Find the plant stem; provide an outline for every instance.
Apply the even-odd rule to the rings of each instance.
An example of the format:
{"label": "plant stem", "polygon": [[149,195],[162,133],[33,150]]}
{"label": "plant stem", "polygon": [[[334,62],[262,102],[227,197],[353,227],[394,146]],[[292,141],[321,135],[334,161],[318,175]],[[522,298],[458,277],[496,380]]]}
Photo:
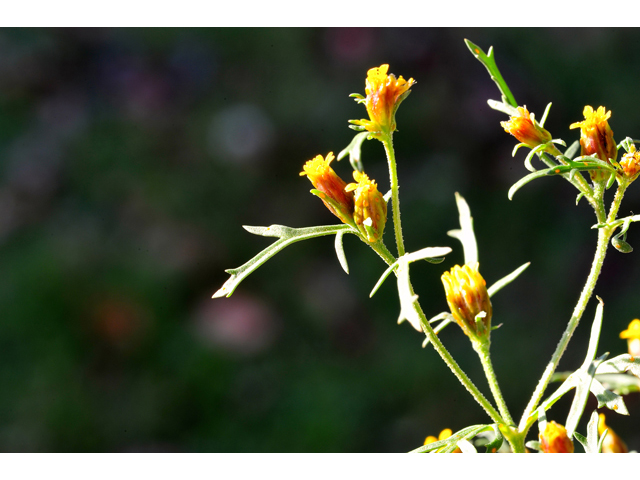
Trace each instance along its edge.
{"label": "plant stem", "polygon": [[[596,199],[597,195],[595,195],[593,190],[580,172],[576,172],[572,180],[569,174],[562,175],[565,179],[574,185],[584,196],[596,211],[597,209],[597,203]],[[553,167],[557,165],[552,159],[548,157],[546,153],[541,152],[540,157],[543,162],[549,167]],[[561,157],[561,163],[567,164],[566,163]]]}
{"label": "plant stem", "polygon": [[[431,326],[418,301],[416,299],[412,305],[419,318],[423,331],[436,351],[441,357],[460,382],[471,394],[494,422],[501,424],[505,423],[498,412],[473,383],[444,346]],[[389,265],[393,264],[396,260],[381,241],[370,245],[383,260]],[[411,293],[414,294],[413,287],[411,286]]]}
{"label": "plant stem", "polygon": [[390,179],[390,185],[392,193],[392,198],[393,220],[395,236],[399,257],[405,254],[405,249],[403,239],[400,217],[399,190],[398,180],[395,156],[393,145],[392,133],[391,133],[382,140],[388,160]]}
{"label": "plant stem", "polygon": [[485,343],[474,342],[473,347],[478,354],[491,390],[503,419],[510,425],[516,425],[510,414],[500,388],[490,357],[490,341],[486,341]]}
{"label": "plant stem", "polygon": [[[548,384],[581,318],[592,295],[604,261],[609,241],[616,227],[605,226],[599,229],[597,246],[590,273],[576,305],[571,318],[526,408],[520,421],[518,429],[524,436],[535,420],[532,415],[537,407]],[[618,187],[607,221],[611,222],[615,219],[628,184],[624,180]],[[604,223],[605,217],[603,200],[604,182],[597,182],[594,191],[597,202],[596,214],[600,223]]]}

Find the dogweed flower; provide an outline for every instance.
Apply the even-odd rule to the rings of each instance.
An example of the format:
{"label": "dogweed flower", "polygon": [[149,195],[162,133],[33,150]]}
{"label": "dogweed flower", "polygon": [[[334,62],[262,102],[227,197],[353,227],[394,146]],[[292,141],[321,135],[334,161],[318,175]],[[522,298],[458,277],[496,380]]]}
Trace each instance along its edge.
{"label": "dogweed flower", "polygon": [[620,333],[620,339],[627,339],[628,343],[628,352],[631,356],[636,357],[640,357],[640,319],[634,319],[629,324],[628,328]]}
{"label": "dogweed flower", "polygon": [[623,156],[619,163],[626,177],[631,178],[635,178],[640,171],[640,152],[636,151],[635,145],[631,144],[631,147],[629,152],[623,155]]}
{"label": "dogweed flower", "polygon": [[[581,128],[581,134],[580,142],[581,146],[581,155],[586,156],[596,154],[599,159],[608,163],[617,158],[617,147],[613,137],[613,133],[607,121],[611,116],[611,111],[606,111],[605,107],[601,106],[595,111],[591,106],[585,106],[583,112],[585,120],[581,122],[576,122],[570,125],[570,129]],[[592,171],[591,176],[592,180],[602,180],[608,178],[608,173],[600,171]]]}
{"label": "dogweed flower", "polygon": [[348,184],[345,189],[346,192],[354,192],[354,203],[353,218],[357,227],[369,242],[373,243],[377,241],[382,237],[387,217],[387,205],[382,194],[378,191],[377,186],[375,181],[370,179],[365,173],[354,171],[353,175],[356,182]]}
{"label": "dogweed flower", "polygon": [[[502,121],[501,125],[507,133],[509,133],[526,145],[531,148],[535,148],[539,145],[549,143],[552,139],[551,134],[545,129],[540,126],[535,119],[534,114],[531,114],[525,107],[517,107],[518,114],[511,116],[509,121]],[[561,154],[553,144],[549,144],[544,150],[553,155]]]}
{"label": "dogweed flower", "polygon": [[370,119],[353,120],[349,121],[361,129],[369,131],[379,138],[381,134],[388,137],[396,129],[395,113],[400,104],[410,93],[410,89],[416,82],[412,77],[407,81],[401,75],[398,79],[392,74],[387,74],[389,67],[388,63],[368,70],[365,89],[366,98],[359,94],[353,94],[359,103],[364,103]]}
{"label": "dogweed flower", "polygon": [[483,342],[489,338],[491,328],[492,308],[485,281],[478,271],[479,263],[472,264],[474,265],[454,266],[450,272],[445,272],[441,278],[444,285],[447,301],[454,319],[463,330],[465,334],[473,340]]}
{"label": "dogweed flower", "polygon": [[322,155],[318,155],[314,158],[306,162],[300,175],[302,176],[306,175],[313,185],[320,193],[320,197],[327,208],[343,222],[347,224],[353,225],[353,219],[354,197],[353,193],[345,190],[346,182],[339,177],[330,166],[334,158],[333,152],[329,152],[324,159]]}
{"label": "dogweed flower", "polygon": [[628,449],[625,443],[621,439],[610,427],[606,425],[605,420],[605,415],[602,413],[599,414],[598,431],[599,435],[603,435],[604,431],[608,429],[607,435],[603,441],[602,448],[602,453],[628,453]]}
{"label": "dogweed flower", "polygon": [[539,435],[541,452],[546,453],[574,453],[574,446],[572,440],[568,437],[567,432],[565,427],[553,421],[547,423],[546,427],[543,432]]}
{"label": "dogweed flower", "polygon": [[[428,445],[435,442],[444,440],[452,436],[452,432],[453,433],[451,429],[447,428],[447,429],[442,430],[437,438],[434,436],[427,436],[424,442],[424,445]],[[451,453],[461,453],[463,452],[459,449],[461,448],[457,448]]]}

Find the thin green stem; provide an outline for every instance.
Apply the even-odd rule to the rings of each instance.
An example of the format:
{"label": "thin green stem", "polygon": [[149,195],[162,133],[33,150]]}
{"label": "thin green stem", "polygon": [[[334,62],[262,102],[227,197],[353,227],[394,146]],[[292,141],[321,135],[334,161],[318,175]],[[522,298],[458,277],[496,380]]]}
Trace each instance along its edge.
{"label": "thin green stem", "polygon": [[[441,357],[460,382],[471,394],[494,422],[502,424],[505,423],[499,413],[479,390],[457,363],[442,343],[437,335],[431,326],[418,301],[416,299],[412,305],[420,320],[421,325],[424,332],[436,351]],[[381,241],[370,245],[383,260],[389,265],[393,264],[396,260],[386,247]],[[411,286],[411,293],[414,294],[413,287]]]}
{"label": "thin green stem", "polygon": [[392,134],[388,134],[382,141],[387,156],[390,176],[390,185],[392,193],[393,222],[396,242],[399,256],[404,255],[405,251],[400,216],[399,193],[399,188],[396,164],[395,155],[393,145]]}
{"label": "thin green stem", "polygon": [[474,342],[473,346],[479,356],[488,382],[494,398],[497,404],[502,417],[509,425],[515,425],[515,424],[508,409],[497,380],[490,356],[490,340],[484,343]]}
{"label": "thin green stem", "polygon": [[[580,172],[575,172],[573,178],[568,174],[562,175],[565,179],[574,185],[584,196],[593,208],[597,210],[597,205],[596,196],[593,190],[584,177]],[[552,167],[556,166],[557,164],[543,152],[539,155],[541,159],[547,166]],[[567,163],[563,161],[562,163]]]}
{"label": "thin green stem", "polygon": [[[552,376],[583,314],[592,295],[604,261],[609,241],[616,227],[605,226],[598,230],[598,241],[590,273],[576,305],[571,318],[526,408],[520,421],[518,429],[525,437],[527,432],[535,420],[532,415],[537,407]],[[596,182],[594,191],[594,195],[597,200],[596,214],[600,223],[605,222],[604,202],[603,204],[604,182]],[[607,219],[609,221],[615,220],[618,210],[628,184],[623,181],[618,188]]]}

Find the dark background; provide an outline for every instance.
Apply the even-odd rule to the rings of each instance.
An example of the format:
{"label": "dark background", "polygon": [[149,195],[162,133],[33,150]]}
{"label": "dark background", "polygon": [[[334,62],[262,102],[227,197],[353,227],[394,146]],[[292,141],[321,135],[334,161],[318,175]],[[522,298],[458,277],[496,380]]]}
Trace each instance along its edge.
{"label": "dark background", "polygon": [[[428,246],[451,246],[454,250],[442,265],[414,264],[412,279],[428,316],[447,308],[439,275],[463,259],[461,246],[445,232],[459,226],[453,193],[458,190],[470,203],[480,250],[481,270],[489,285],[529,260],[533,264],[519,280],[493,298],[494,324],[504,325],[492,334],[494,364],[512,414],[518,419],[563,331],[589,270],[596,240],[595,218],[584,200],[576,208],[574,187],[558,178],[538,179],[507,200],[507,189],[524,174],[524,149],[511,159],[514,140],[498,124],[507,117],[487,107],[487,98],[500,99],[496,86],[462,41],[468,37],[485,50],[494,45],[498,64],[518,101],[540,116],[549,100],[554,102],[546,128],[569,143],[580,137],[568,124],[582,120],[583,105],[607,106],[616,140],[640,135],[638,29],[435,29],[0,29],[0,451],[403,452],[419,446],[427,435],[489,421],[431,348],[421,349],[422,337],[407,324],[396,325],[399,305],[393,281],[387,282],[372,300],[367,296],[385,267],[376,255],[353,237],[344,239],[351,272],[347,277],[335,257],[332,236],[293,245],[249,277],[230,299],[210,299],[228,277],[223,270],[243,264],[272,240],[250,235],[240,225],[282,224],[296,227],[337,223],[299,175],[305,160],[346,147],[353,135],[346,121],[367,116],[348,94],[363,91],[367,69],[388,62],[393,73],[418,80],[397,114],[399,132],[395,136],[406,247],[411,251]],[[607,304],[599,352],[625,353],[627,344],[617,336],[640,311],[640,260],[610,249],[596,292]],[[455,324],[441,334],[442,341],[483,391],[489,392],[474,351]],[[608,422],[634,449],[640,448],[638,393],[625,397],[631,418],[608,413]],[[592,300],[559,369],[572,370],[581,364],[595,307]],[[368,141],[363,148],[364,165],[384,193],[389,187],[382,145]],[[640,211],[640,193],[633,186],[623,204],[621,216]],[[549,419],[565,423],[570,394],[548,413]],[[343,160],[334,169],[347,180],[351,168]],[[640,248],[638,230],[632,225],[627,241]],[[395,252],[391,221],[384,237]],[[590,398],[583,423],[597,405]]]}

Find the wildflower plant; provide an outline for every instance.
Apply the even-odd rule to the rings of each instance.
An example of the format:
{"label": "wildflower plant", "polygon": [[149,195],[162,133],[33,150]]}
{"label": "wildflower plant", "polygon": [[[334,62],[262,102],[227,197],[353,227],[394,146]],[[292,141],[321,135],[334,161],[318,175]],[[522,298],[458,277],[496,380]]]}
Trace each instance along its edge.
{"label": "wildflower plant", "polygon": [[[533,180],[550,177],[562,178],[577,190],[576,204],[583,199],[593,208],[598,238],[592,266],[577,303],[553,354],[537,383],[531,382],[533,393],[521,417],[512,417],[493,367],[490,353],[493,309],[491,298],[521,274],[530,264],[524,264],[502,279],[487,282],[480,272],[477,246],[470,209],[464,198],[455,192],[460,228],[447,233],[462,244],[464,263],[444,272],[437,266],[452,249],[444,246],[426,247],[410,253],[405,250],[401,220],[397,168],[393,140],[397,127],[397,110],[417,83],[391,74],[386,64],[369,70],[365,82],[365,95],[353,94],[357,102],[364,104],[369,118],[350,120],[351,127],[358,132],[348,146],[338,154],[337,161],[349,156],[354,182],[348,183],[337,175],[330,164],[336,159],[332,153],[317,156],[306,162],[300,175],[308,178],[313,186],[312,191],[342,223],[334,225],[295,228],[279,225],[265,227],[245,226],[246,231],[258,235],[276,237],[276,241],[242,266],[227,271],[231,276],[212,297],[229,297],[243,280],[270,258],[292,243],[321,236],[334,235],[337,258],[347,274],[350,269],[341,243],[345,234],[354,235],[375,252],[387,266],[373,287],[371,297],[393,273],[399,296],[399,323],[407,322],[423,336],[423,347],[431,346],[486,414],[489,421],[455,431],[445,428],[438,437],[431,436],[413,452],[475,452],[481,445],[486,452],[506,451],[521,452],[530,451],[572,453],[577,441],[586,452],[627,451],[625,443],[607,427],[602,413],[592,411],[585,436],[576,431],[591,393],[596,397],[598,408],[611,410],[616,414],[629,415],[622,395],[640,389],[640,348],[640,321],[634,319],[620,337],[629,341],[629,353],[610,357],[608,353],[598,355],[598,342],[603,321],[604,302],[599,297],[584,360],[579,368],[571,372],[556,372],[560,360],[592,297],[610,243],[620,253],[630,253],[633,249],[625,239],[631,224],[640,220],[640,214],[619,218],[618,214],[625,192],[640,174],[640,156],[630,136],[616,144],[609,122],[613,113],[604,107],[584,106],[583,119],[568,126],[568,130],[580,129],[580,138],[568,146],[561,138],[555,138],[544,126],[550,111],[550,102],[540,118],[516,101],[496,65],[492,47],[486,53],[472,42],[464,40],[471,52],[486,68],[501,92],[501,100],[487,100],[490,107],[510,117],[501,123],[502,128],[517,139],[513,154],[522,147],[529,149],[523,164],[529,172],[508,190],[508,199]],[[457,324],[478,355],[492,396],[490,401],[462,369],[438,337],[438,333],[450,324]],[[441,277],[449,310],[429,316],[424,312],[411,282],[412,264],[422,260],[432,263],[433,274]],[[378,189],[378,181],[366,174],[360,148],[367,140],[380,141],[386,154],[390,188],[384,196]],[[568,417],[547,420],[555,403],[566,394],[573,397]],[[384,243],[383,233],[387,224],[394,231],[395,253]],[[605,192],[615,187],[615,195],[609,207],[605,204]],[[560,382],[550,395],[547,390],[551,382]],[[537,424],[537,435],[530,430]]]}

